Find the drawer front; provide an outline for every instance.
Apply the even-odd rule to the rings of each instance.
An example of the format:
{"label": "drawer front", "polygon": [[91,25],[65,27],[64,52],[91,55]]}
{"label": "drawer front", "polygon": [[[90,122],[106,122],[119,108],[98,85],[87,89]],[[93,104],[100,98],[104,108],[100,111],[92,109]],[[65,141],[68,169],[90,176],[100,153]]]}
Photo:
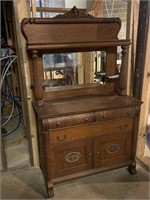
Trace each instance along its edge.
{"label": "drawer front", "polygon": [[117,109],[112,110],[104,111],[95,112],[94,115],[95,115],[95,119],[97,122],[100,121],[113,119],[127,117],[134,117],[137,113],[138,112],[135,107],[131,107],[127,108]]}
{"label": "drawer front", "polygon": [[58,146],[51,146],[51,154],[52,172],[52,178],[55,178],[71,174],[86,170],[91,169],[92,167],[92,151],[91,153],[92,147],[91,140],[81,140],[83,141],[74,142],[67,144],[62,144]]}
{"label": "drawer front", "polygon": [[64,127],[75,126],[73,125],[87,124],[93,122],[94,122],[94,114],[92,113],[88,113],[84,114],[80,114],[67,116],[58,117],[54,118],[50,118],[48,119],[49,127],[50,129],[54,129]]}
{"label": "drawer front", "polygon": [[49,142],[51,145],[55,144],[59,144],[73,141],[86,138],[91,138],[97,136],[106,135],[112,133],[120,133],[125,132],[132,131],[133,125],[133,118],[121,118],[123,119],[112,120],[98,123],[94,123],[89,125],[79,126],[70,128],[66,128],[57,130],[51,130],[49,133]]}
{"label": "drawer front", "polygon": [[56,129],[65,127],[69,127],[77,125],[88,124],[95,122],[97,122],[116,119],[120,118],[133,117],[134,117],[139,113],[139,109],[136,107],[127,107],[129,108],[116,109],[112,110],[100,111],[88,113],[71,115],[67,116],[63,116],[51,118],[48,119],[48,123],[49,129]]}
{"label": "drawer front", "polygon": [[131,142],[132,134],[129,130],[129,132],[121,133],[122,134],[117,133],[111,134],[106,137],[104,136],[102,136],[94,140],[94,166],[97,168],[107,165],[106,166],[113,164],[116,164],[121,162],[126,161],[131,159]]}

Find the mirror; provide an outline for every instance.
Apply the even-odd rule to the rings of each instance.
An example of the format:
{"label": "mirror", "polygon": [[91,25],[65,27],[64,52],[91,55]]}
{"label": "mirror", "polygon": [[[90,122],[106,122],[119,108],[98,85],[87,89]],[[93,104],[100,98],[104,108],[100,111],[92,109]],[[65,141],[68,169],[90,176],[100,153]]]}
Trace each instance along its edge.
{"label": "mirror", "polygon": [[105,83],[106,69],[106,51],[96,51],[92,52],[70,53],[48,54],[44,54],[42,57],[43,61],[44,81],[43,85],[47,88],[52,87],[64,86],[73,85],[77,85],[93,83],[98,83],[102,85],[106,84]]}
{"label": "mirror", "polygon": [[68,54],[60,53],[62,54],[44,54],[43,57],[44,76],[44,85],[45,83],[47,87],[63,86],[68,85],[76,85],[77,83],[77,76],[76,78],[77,72],[77,64],[76,53],[72,53]]}

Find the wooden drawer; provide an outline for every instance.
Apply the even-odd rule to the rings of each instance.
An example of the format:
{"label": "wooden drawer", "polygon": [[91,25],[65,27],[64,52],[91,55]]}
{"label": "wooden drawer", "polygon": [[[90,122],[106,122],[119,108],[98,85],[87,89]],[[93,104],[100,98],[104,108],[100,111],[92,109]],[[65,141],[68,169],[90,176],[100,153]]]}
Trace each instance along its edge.
{"label": "wooden drawer", "polygon": [[72,115],[59,117],[53,118],[49,118],[48,121],[50,130],[51,129],[59,128],[64,127],[75,126],[73,125],[87,124],[93,122],[94,122],[94,114],[92,113],[84,113],[86,114],[82,114]]}
{"label": "wooden drawer", "polygon": [[135,117],[133,116],[137,115],[138,111],[135,107],[129,107],[127,108],[117,109],[105,111],[101,111],[97,112],[94,113],[95,117],[96,122],[97,121],[100,121],[112,119],[127,117]]}
{"label": "wooden drawer", "polygon": [[49,129],[56,129],[65,127],[69,127],[77,125],[86,124],[90,124],[90,123],[102,121],[115,119],[119,118],[134,117],[139,113],[139,109],[135,107],[130,107],[126,108],[118,109],[102,111],[88,113],[71,115],[67,116],[56,117],[52,118],[48,118],[48,121]]}
{"label": "wooden drawer", "polygon": [[133,127],[133,118],[121,118],[123,119],[111,120],[98,123],[95,123],[87,125],[74,127],[70,128],[66,128],[57,130],[53,130],[49,131],[49,140],[50,144],[59,144],[73,141],[86,138],[91,138],[97,136],[106,135],[112,133],[119,133],[131,131]]}

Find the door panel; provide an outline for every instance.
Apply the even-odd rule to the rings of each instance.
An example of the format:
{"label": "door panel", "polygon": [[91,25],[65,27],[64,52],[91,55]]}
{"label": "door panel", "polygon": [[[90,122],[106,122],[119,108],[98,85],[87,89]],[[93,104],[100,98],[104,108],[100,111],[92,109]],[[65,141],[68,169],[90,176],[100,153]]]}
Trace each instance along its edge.
{"label": "door panel", "polygon": [[93,150],[94,158],[94,165],[96,168],[99,167],[107,165],[116,164],[123,161],[129,160],[131,155],[131,140],[132,132],[125,132],[121,133],[117,133],[106,136],[102,136],[96,139],[95,138]]}
{"label": "door panel", "polygon": [[51,157],[52,169],[53,169],[52,173],[52,177],[54,178],[67,175],[70,174],[76,173],[84,170],[91,169],[92,167],[92,147],[91,140],[83,140],[79,141],[63,144],[56,146],[52,146],[51,149]]}

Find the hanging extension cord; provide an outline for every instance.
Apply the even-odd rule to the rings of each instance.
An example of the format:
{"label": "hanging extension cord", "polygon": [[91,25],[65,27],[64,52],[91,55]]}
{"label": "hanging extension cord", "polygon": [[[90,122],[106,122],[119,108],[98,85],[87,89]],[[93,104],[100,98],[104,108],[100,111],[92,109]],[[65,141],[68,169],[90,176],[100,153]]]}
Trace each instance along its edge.
{"label": "hanging extension cord", "polygon": [[[4,79],[7,73],[7,72],[11,66],[13,62],[17,59],[17,56],[15,56],[7,67],[5,71],[6,72],[2,72],[3,75],[1,80],[0,83],[0,89],[1,89]],[[1,61],[3,59],[2,57]],[[6,59],[6,58],[5,57],[5,59]],[[3,71],[4,71],[4,70],[3,69]]]}
{"label": "hanging extension cord", "polygon": [[107,0],[105,0],[105,5],[108,17],[112,17],[113,10],[114,6],[114,1],[116,0],[113,0],[112,4],[111,13],[110,15],[107,5]]}

